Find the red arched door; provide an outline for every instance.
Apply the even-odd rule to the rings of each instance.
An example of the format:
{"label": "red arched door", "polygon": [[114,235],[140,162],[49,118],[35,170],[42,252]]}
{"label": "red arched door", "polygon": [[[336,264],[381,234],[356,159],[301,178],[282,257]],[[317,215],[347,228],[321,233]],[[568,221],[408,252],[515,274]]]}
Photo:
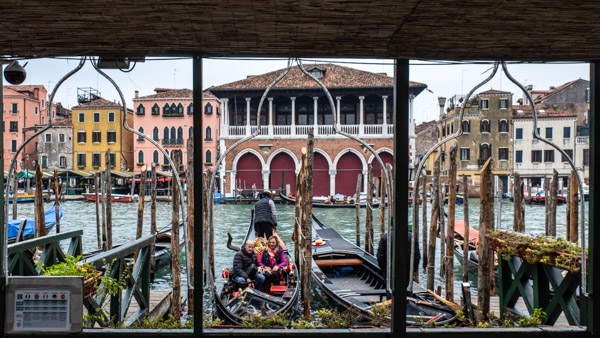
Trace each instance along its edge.
{"label": "red arched door", "polygon": [[285,192],[286,185],[289,184],[291,194],[295,195],[296,186],[295,185],[296,181],[295,168],[295,163],[292,157],[286,153],[280,153],[275,156],[271,162],[270,169],[270,189],[279,191],[282,187]]}
{"label": "red arched door", "polygon": [[[337,172],[336,177],[336,193],[340,193],[349,196],[356,194],[357,177],[359,173],[362,173],[362,163],[358,156],[351,152],[346,152],[339,160],[336,168]],[[362,183],[361,185],[361,192],[362,190]]]}
{"label": "red arched door", "polygon": [[[387,164],[393,165],[393,155],[390,154],[386,152],[380,152],[379,155],[385,166]],[[376,177],[381,177],[381,166],[378,160],[374,158],[373,158],[372,162],[373,172],[373,176]]]}
{"label": "red arched door", "polygon": [[262,174],[262,165],[260,159],[255,155],[250,153],[246,153],[241,157],[237,163],[236,170],[236,182],[234,182],[234,187],[238,189],[252,189],[253,184],[257,189],[263,189]]}
{"label": "red arched door", "polygon": [[327,159],[320,153],[316,152],[314,153],[313,168],[313,196],[328,196],[330,193],[329,166]]}

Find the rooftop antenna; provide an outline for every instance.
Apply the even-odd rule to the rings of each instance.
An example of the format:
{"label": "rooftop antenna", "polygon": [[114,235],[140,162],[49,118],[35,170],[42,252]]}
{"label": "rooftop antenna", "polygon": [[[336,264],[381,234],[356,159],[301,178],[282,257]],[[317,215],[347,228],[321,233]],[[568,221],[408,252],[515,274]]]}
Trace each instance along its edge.
{"label": "rooftop antenna", "polygon": [[174,68],[173,71],[173,76],[174,82],[173,89],[177,88],[176,87],[176,73],[177,69]]}

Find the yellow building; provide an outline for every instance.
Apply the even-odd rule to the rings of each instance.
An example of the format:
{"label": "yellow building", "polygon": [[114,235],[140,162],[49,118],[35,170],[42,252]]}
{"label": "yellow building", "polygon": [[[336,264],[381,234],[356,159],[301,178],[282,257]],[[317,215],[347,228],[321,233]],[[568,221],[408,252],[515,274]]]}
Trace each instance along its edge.
{"label": "yellow building", "polygon": [[[73,136],[73,161],[75,169],[90,171],[97,171],[105,169],[106,151],[110,149],[110,160],[111,168],[124,171],[133,169],[133,134],[125,129],[122,124],[123,116],[123,107],[119,104],[100,98],[96,98],[87,102],[83,102],[72,108]],[[128,126],[133,126],[133,111],[128,110],[127,115]]]}

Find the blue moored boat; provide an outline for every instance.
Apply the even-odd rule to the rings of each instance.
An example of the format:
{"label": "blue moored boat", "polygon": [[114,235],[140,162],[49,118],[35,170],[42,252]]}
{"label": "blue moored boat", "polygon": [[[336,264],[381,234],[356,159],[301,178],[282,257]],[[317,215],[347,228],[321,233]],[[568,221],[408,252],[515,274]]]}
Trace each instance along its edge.
{"label": "blue moored boat", "polygon": [[[19,231],[21,220],[18,219],[8,220],[8,229],[7,233],[8,239],[8,243],[14,243]],[[45,220],[46,234],[55,226],[56,222],[56,216],[55,207],[53,206],[45,212]],[[28,239],[34,237],[35,227],[35,221],[28,219],[26,222],[25,227],[23,231],[23,239]],[[62,206],[59,206],[59,219],[62,218]]]}

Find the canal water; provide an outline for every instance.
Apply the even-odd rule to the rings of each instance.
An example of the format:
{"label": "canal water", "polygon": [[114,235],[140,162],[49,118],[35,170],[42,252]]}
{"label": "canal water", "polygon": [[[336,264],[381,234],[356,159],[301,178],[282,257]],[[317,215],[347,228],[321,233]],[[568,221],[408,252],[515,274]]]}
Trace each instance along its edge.
{"label": "canal water", "polygon": [[[234,252],[226,248],[227,232],[231,233],[234,245],[241,245],[249,224],[253,204],[216,204],[214,208],[215,240],[215,271],[218,289],[222,285],[221,272],[223,268],[231,266]],[[61,221],[61,231],[83,229],[83,251],[91,251],[97,249],[95,204],[87,201],[64,201],[63,206],[63,217]],[[137,204],[116,203],[112,205],[113,215],[113,244],[127,243],[135,239],[137,216]],[[338,208],[325,209],[321,208],[314,208],[313,213],[324,224],[334,229],[351,242],[355,243],[355,209],[351,208],[344,209]],[[289,250],[293,253],[293,244],[291,237],[294,221],[294,205],[277,204],[279,234],[286,243]],[[535,235],[544,234],[545,206],[525,205],[525,224],[526,232]],[[172,205],[168,202],[157,202],[157,229],[170,228]],[[512,230],[513,203],[503,198],[500,229]],[[168,266],[156,272],[156,278],[151,289],[169,289],[171,284],[170,271]],[[469,224],[477,229],[479,221],[479,198],[469,198]],[[564,236],[566,220],[566,205],[558,205],[557,210],[557,236]],[[33,218],[33,204],[19,204],[18,218],[26,217]],[[458,282],[462,275],[462,266],[455,258],[455,275],[457,279],[455,295],[460,296],[460,286]],[[150,201],[145,204],[144,234],[149,234],[150,214]],[[315,290],[312,307],[316,309],[325,306],[326,302]],[[375,237],[378,238],[380,220],[379,209],[373,211],[374,221]],[[365,208],[360,211],[361,223],[361,244],[364,245],[364,230]],[[463,219],[463,205],[456,205],[456,219]],[[182,259],[182,283],[185,287],[186,280],[184,259]],[[443,278],[436,272],[435,285],[444,285]],[[424,271],[419,268],[421,285],[427,280]],[[209,308],[209,294],[205,293],[205,308]],[[436,271],[439,271],[439,250],[436,259]],[[409,225],[412,221],[412,208],[409,208]],[[472,285],[476,287],[476,276],[471,276]],[[45,208],[49,208],[54,204],[46,203]],[[9,206],[9,215],[12,215],[12,206]],[[428,215],[432,205],[428,203]],[[586,201],[586,212],[587,214],[589,205]],[[419,218],[423,215],[419,209]],[[471,292],[476,293],[475,287]],[[438,238],[438,251],[440,243]]]}

